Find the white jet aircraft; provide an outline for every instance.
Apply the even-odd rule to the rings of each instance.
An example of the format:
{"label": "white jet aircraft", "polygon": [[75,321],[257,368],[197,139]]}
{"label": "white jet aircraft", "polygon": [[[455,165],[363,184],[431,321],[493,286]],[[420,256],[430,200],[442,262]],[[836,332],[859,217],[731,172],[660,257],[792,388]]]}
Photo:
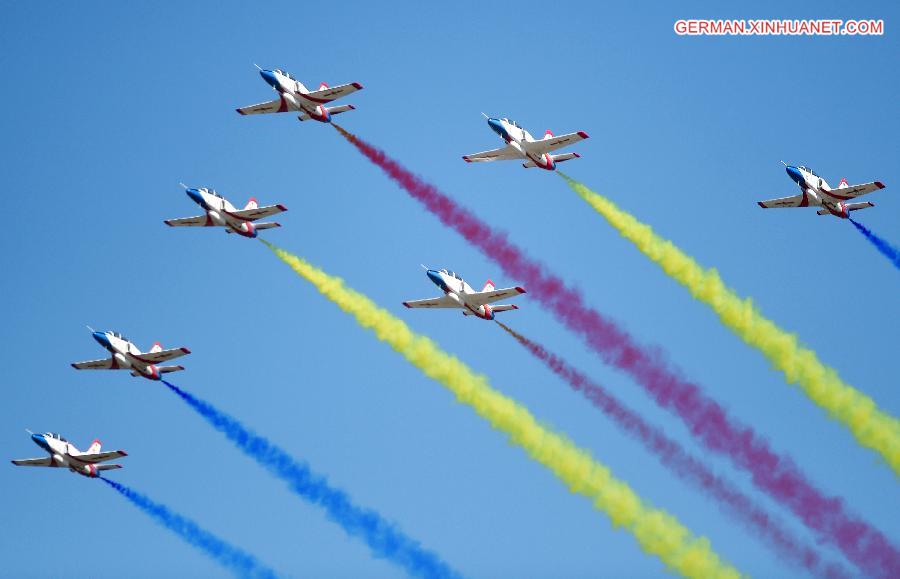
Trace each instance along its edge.
{"label": "white jet aircraft", "polygon": [[53,433],[35,434],[28,431],[33,441],[39,446],[48,452],[50,456],[42,458],[20,459],[10,461],[15,465],[57,468],[67,468],[71,471],[80,475],[93,478],[100,476],[98,472],[122,468],[120,464],[98,464],[100,463],[128,455],[124,450],[101,452],[101,442],[95,439],[89,448],[84,452],[79,451],[74,445],[58,434]]}
{"label": "white jet aircraft", "polygon": [[299,81],[286,72],[278,69],[265,70],[258,67],[263,79],[278,93],[279,99],[236,109],[242,115],[294,112],[299,112],[298,119],[304,121],[311,119],[330,124],[332,115],[355,109],[353,105],[340,105],[328,108],[324,105],[364,88],[357,82],[331,87],[323,82],[316,91],[311,92]]}
{"label": "white jet aircraft", "polygon": [[271,216],[288,210],[285,206],[281,204],[259,207],[256,199],[251,197],[244,209],[239,210],[223,197],[214,191],[206,188],[189,188],[183,185],[188,196],[207,212],[202,216],[165,220],[166,225],[177,227],[205,227],[220,226],[225,228],[226,233],[236,233],[247,238],[256,238],[259,230],[281,227],[280,223],[274,222],[253,223],[258,219]]}
{"label": "white jet aircraft", "polygon": [[503,160],[526,159],[522,166],[526,168],[538,167],[552,171],[556,169],[556,163],[580,157],[578,153],[565,153],[557,155],[550,154],[551,151],[573,144],[589,137],[586,132],[580,131],[556,137],[548,130],[542,140],[537,140],[526,130],[519,126],[516,122],[506,118],[497,119],[488,117],[482,113],[491,129],[495,132],[507,143],[506,147],[463,156],[465,162],[485,162]]}
{"label": "white jet aircraft", "polygon": [[823,207],[817,211],[818,216],[830,214],[840,218],[848,218],[850,212],[875,206],[870,202],[846,203],[850,200],[885,187],[880,181],[876,181],[859,185],[849,185],[845,179],[841,179],[838,189],[831,189],[826,181],[820,177],[811,169],[806,167],[788,165],[783,162],[790,177],[800,188],[802,194],[788,197],[759,201],[758,205],[763,208],[782,208],[816,206]]}
{"label": "white jet aircraft", "polygon": [[89,327],[95,340],[112,354],[111,358],[72,363],[72,367],[79,369],[120,370],[118,369],[130,370],[132,376],[141,376],[153,380],[160,380],[162,374],[184,370],[183,366],[178,365],[170,366],[160,366],[156,365],[191,353],[189,349],[183,347],[164,350],[158,342],[153,345],[149,352],[143,353],[129,340],[119,333],[110,331],[95,331]]}
{"label": "white jet aircraft", "polygon": [[493,320],[496,312],[519,309],[516,305],[503,304],[489,305],[499,300],[525,293],[525,289],[518,287],[496,290],[492,281],[488,280],[481,292],[476,292],[456,273],[447,269],[433,270],[423,266],[426,270],[428,278],[446,293],[446,295],[436,298],[402,302],[408,308],[462,308],[465,316],[473,315],[486,320]]}

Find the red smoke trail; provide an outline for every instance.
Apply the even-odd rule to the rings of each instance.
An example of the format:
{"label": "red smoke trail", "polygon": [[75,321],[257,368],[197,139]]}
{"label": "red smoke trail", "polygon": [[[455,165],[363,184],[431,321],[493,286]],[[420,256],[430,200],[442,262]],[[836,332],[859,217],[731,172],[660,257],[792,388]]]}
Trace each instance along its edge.
{"label": "red smoke trail", "polygon": [[586,305],[579,292],[571,288],[508,240],[505,234],[496,232],[466,209],[459,206],[435,187],[410,172],[380,150],[333,124],[336,129],[365,156],[448,226],[453,228],[495,262],[509,275],[524,281],[532,297],[541,303],[572,331],[581,335],[604,361],[627,373],[651,395],[659,405],[676,413],[688,426],[692,434],[711,450],[728,455],[735,465],[750,472],[754,484],[787,507],[824,540],[834,543],[852,561],[872,577],[896,577],[900,572],[900,554],[882,533],[864,521],[847,513],[841,499],[826,496],[813,485],[790,459],[774,452],[766,441],[751,428],[731,419],[719,404],[702,393],[697,385],[679,376],[656,350],[638,345],[627,332]]}
{"label": "red smoke trail", "polygon": [[598,409],[660,458],[663,463],[681,478],[702,488],[727,507],[745,524],[768,541],[781,557],[808,570],[813,576],[835,578],[849,576],[842,569],[821,560],[820,555],[813,549],[802,545],[799,538],[794,537],[765,511],[753,504],[750,498],[733,488],[731,484],[714,473],[696,458],[687,453],[677,442],[669,438],[658,428],[650,424],[561,358],[551,353],[542,346],[498,321],[497,324],[510,334],[533,355],[544,363],[555,373],[569,383],[573,389],[580,392]]}

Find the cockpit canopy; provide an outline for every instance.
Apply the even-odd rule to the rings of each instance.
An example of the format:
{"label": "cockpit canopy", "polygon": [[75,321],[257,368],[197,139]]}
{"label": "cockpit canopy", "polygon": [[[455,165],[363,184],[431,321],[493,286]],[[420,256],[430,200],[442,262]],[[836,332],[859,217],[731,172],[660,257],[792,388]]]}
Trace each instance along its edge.
{"label": "cockpit canopy", "polygon": [[463,278],[461,276],[454,272],[446,269],[441,269],[440,272],[450,276],[460,281],[463,281]]}
{"label": "cockpit canopy", "polygon": [[515,121],[508,118],[503,118],[502,120],[516,127],[521,128],[519,124]]}
{"label": "cockpit canopy", "polygon": [[69,441],[60,435],[61,434],[55,433],[49,433],[49,432],[44,434],[45,437],[51,438],[62,441],[63,442],[67,442]]}
{"label": "cockpit canopy", "polygon": [[285,71],[279,69],[275,69],[274,71],[275,73],[283,75],[292,80],[296,80],[291,74]]}
{"label": "cockpit canopy", "polygon": [[110,332],[111,335],[119,339],[130,342],[130,340],[126,337],[120,333],[116,332]]}
{"label": "cockpit canopy", "polygon": [[818,176],[815,172],[815,171],[808,167],[802,166],[800,166],[799,169],[806,171],[813,175],[818,177]]}

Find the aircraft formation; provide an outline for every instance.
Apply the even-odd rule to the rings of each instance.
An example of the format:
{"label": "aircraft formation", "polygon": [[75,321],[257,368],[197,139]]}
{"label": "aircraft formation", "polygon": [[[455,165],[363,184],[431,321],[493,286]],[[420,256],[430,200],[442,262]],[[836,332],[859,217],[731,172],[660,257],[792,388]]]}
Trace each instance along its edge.
{"label": "aircraft formation", "polygon": [[[295,113],[299,121],[313,120],[331,124],[333,116],[356,109],[352,104],[335,105],[331,103],[363,89],[362,84],[354,82],[331,87],[324,83],[312,92],[289,73],[279,69],[264,69],[257,67],[262,78],[277,95],[277,99],[235,109],[240,115]],[[516,122],[507,118],[495,118],[483,114],[489,127],[505,143],[502,147],[462,156],[468,164],[508,160],[520,161],[523,167],[556,171],[558,163],[581,157],[577,152],[555,152],[589,138],[588,134],[581,130],[556,137],[548,130],[540,140]],[[464,315],[494,321],[497,313],[516,310],[519,306],[509,303],[497,303],[526,293],[526,288],[515,286],[498,289],[490,279],[477,291],[454,270],[423,267],[427,277],[443,294],[436,297],[403,301],[404,307],[412,309],[457,309]],[[182,184],[188,197],[204,212],[196,216],[167,219],[164,223],[171,227],[220,227],[227,233],[256,239],[261,231],[282,226],[275,221],[261,221],[288,210],[282,203],[262,206],[253,197],[240,209],[214,190],[206,187],[189,187]],[[847,219],[851,212],[875,206],[870,202],[855,202],[856,198],[885,188],[879,180],[852,186],[843,178],[835,189],[809,167],[784,164],[787,174],[801,191],[796,195],[756,202],[763,208],[819,207],[817,214]],[[132,376],[160,382],[166,374],[185,370],[184,366],[167,363],[191,353],[187,347],[165,348],[157,342],[145,353],[121,333],[113,331],[96,331],[89,327],[95,341],[108,353],[108,357],[72,363],[72,367],[79,370],[127,370]],[[32,441],[47,453],[46,457],[11,460],[14,465],[67,469],[76,474],[95,479],[105,471],[119,469],[121,465],[107,462],[128,455],[124,450],[102,451],[100,441],[95,439],[86,451],[81,451],[61,435],[54,433],[33,434],[29,431]]]}

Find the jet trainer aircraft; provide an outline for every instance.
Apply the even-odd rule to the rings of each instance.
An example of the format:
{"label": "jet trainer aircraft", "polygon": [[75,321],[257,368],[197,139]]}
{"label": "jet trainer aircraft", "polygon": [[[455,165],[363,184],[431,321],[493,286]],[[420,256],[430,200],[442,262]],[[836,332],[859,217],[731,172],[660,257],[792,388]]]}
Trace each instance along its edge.
{"label": "jet trainer aircraft", "polygon": [[328,108],[324,105],[364,88],[357,82],[331,87],[323,82],[316,91],[310,91],[299,81],[286,72],[278,69],[268,70],[260,69],[260,75],[279,95],[279,99],[236,109],[242,115],[294,112],[299,112],[298,119],[304,121],[311,119],[330,124],[332,115],[355,109],[353,105],[340,105]]}
{"label": "jet trainer aircraft", "polygon": [[189,349],[183,347],[163,350],[159,342],[155,343],[149,352],[143,353],[129,340],[119,333],[110,331],[101,332],[90,329],[95,340],[112,354],[111,358],[72,363],[72,367],[79,369],[119,370],[118,369],[130,370],[132,376],[141,376],[153,380],[160,380],[162,374],[184,370],[183,366],[178,365],[170,366],[160,366],[156,365],[191,353]]}
{"label": "jet trainer aircraft", "polygon": [[177,227],[205,227],[220,226],[225,228],[226,233],[236,233],[247,238],[256,238],[259,230],[280,227],[280,223],[274,222],[253,223],[258,219],[278,214],[288,210],[285,206],[281,204],[259,207],[256,198],[250,198],[244,209],[239,210],[223,197],[214,191],[206,188],[189,188],[183,185],[188,196],[206,211],[205,215],[184,218],[165,220],[166,225]]}
{"label": "jet trainer aircraft", "polygon": [[42,458],[18,459],[11,461],[14,465],[57,468],[67,468],[71,471],[80,475],[93,478],[100,476],[98,472],[122,468],[120,464],[100,464],[100,463],[128,455],[124,450],[101,452],[101,442],[95,439],[87,451],[82,452],[63,437],[55,433],[35,434],[28,431],[35,443],[49,453],[50,456]]}
{"label": "jet trainer aircraft", "polygon": [[580,157],[579,153],[565,153],[557,155],[550,154],[551,151],[570,145],[589,137],[586,132],[580,131],[556,137],[548,130],[542,140],[535,140],[533,136],[515,122],[507,118],[491,118],[482,113],[491,129],[496,133],[507,143],[506,147],[463,156],[465,162],[485,162],[503,160],[526,159],[522,166],[526,168],[538,167],[552,171],[556,169],[556,163]]}
{"label": "jet trainer aircraft", "polygon": [[444,291],[446,295],[436,298],[402,302],[408,308],[462,308],[465,316],[473,315],[486,320],[493,320],[496,312],[519,309],[516,305],[501,304],[489,305],[499,300],[525,293],[525,289],[518,287],[496,290],[492,281],[488,280],[481,291],[477,292],[456,273],[445,269],[437,270],[429,269],[424,267],[429,279]]}
{"label": "jet trainer aircraft", "polygon": [[794,182],[795,180],[802,194],[788,197],[759,201],[758,205],[763,208],[782,208],[816,206],[823,207],[817,211],[818,216],[830,214],[840,218],[848,218],[850,212],[875,206],[870,202],[846,203],[850,200],[885,187],[880,181],[876,181],[859,185],[849,185],[845,179],[841,180],[837,189],[831,189],[826,181],[817,175],[812,169],[802,166],[796,166],[788,165],[783,162],[787,173]]}

